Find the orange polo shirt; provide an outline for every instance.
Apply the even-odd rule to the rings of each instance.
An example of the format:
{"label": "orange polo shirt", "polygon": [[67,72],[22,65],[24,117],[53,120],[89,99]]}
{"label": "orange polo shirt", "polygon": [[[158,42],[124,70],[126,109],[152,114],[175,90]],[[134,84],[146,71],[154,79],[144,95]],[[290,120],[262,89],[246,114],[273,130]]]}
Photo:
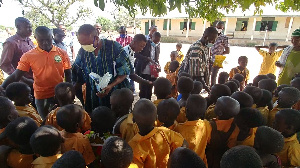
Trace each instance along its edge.
{"label": "orange polo shirt", "polygon": [[143,168],[141,167],[150,168],[166,168],[169,159],[169,155],[177,148],[182,146],[183,144],[184,138],[178,133],[168,129],[169,128],[161,127],[154,127],[154,128],[151,132],[144,136],[141,136],[139,133],[134,136],[129,142],[129,144],[132,148],[134,157],[133,158],[133,162],[139,166],[137,167]]}
{"label": "orange polo shirt", "polygon": [[188,143],[189,144],[189,148],[195,152],[204,162],[207,166],[207,161],[205,153],[205,151],[208,141],[208,131],[207,129],[210,124],[207,120],[203,120],[199,119],[200,120],[191,121],[187,121],[184,123],[178,124],[177,128],[173,131],[179,132]]}
{"label": "orange polo shirt", "polygon": [[24,71],[29,72],[30,68],[32,69],[33,73],[34,82],[33,86],[34,90],[34,95],[36,99],[44,99],[54,97],[54,89],[57,84],[63,82],[64,78],[64,70],[71,69],[71,64],[67,52],[55,46],[53,46],[50,52],[45,51],[38,47],[29,51],[22,56],[18,64],[17,69]]}
{"label": "orange polo shirt", "polygon": [[9,154],[7,158],[7,165],[12,168],[31,168],[31,163],[33,162],[34,154],[21,154],[18,150],[14,149],[9,153]]}

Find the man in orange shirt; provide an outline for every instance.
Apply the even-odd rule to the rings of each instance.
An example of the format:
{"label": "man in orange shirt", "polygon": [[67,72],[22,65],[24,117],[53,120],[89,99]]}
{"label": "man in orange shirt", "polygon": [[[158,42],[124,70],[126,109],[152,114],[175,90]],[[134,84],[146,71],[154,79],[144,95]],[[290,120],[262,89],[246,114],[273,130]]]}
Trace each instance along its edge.
{"label": "man in orange shirt", "polygon": [[63,82],[64,78],[67,82],[71,82],[71,66],[69,58],[66,52],[61,49],[52,45],[52,34],[50,29],[44,26],[38,26],[35,31],[35,37],[38,43],[38,47],[24,54],[21,58],[19,62],[16,70],[5,80],[1,86],[5,89],[10,83],[14,82],[19,81],[26,72],[31,68],[33,72],[34,84],[33,83],[35,102],[36,102],[37,110],[42,118],[44,120],[49,112],[49,109],[54,102],[54,89],[57,84]]}

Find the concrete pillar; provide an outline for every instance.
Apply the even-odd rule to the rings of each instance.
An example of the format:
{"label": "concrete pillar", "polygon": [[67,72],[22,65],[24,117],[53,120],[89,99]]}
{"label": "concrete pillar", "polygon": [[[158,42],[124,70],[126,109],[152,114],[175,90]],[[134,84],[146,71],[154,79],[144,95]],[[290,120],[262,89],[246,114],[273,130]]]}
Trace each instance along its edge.
{"label": "concrete pillar", "polygon": [[136,34],[136,20],[134,18],[134,28],[133,33]]}
{"label": "concrete pillar", "polygon": [[256,24],[256,18],[254,18],[253,21],[253,25],[252,32],[251,39],[252,41],[254,37],[254,33]]}
{"label": "concrete pillar", "polygon": [[170,19],[168,19],[167,22],[167,38],[169,35],[169,29]]}
{"label": "concrete pillar", "polygon": [[189,27],[190,19],[188,19],[187,26],[186,38],[188,38],[189,34],[189,30],[190,28]]}
{"label": "concrete pillar", "polygon": [[204,32],[206,28],[206,26],[207,20],[205,18],[203,26],[203,31],[201,35],[205,33]]}
{"label": "concrete pillar", "polygon": [[228,18],[226,18],[225,29],[224,34],[225,36],[227,32],[228,22]]}
{"label": "concrete pillar", "polygon": [[286,38],[286,41],[290,40],[289,39],[289,37],[291,30],[293,22],[293,17],[291,17],[288,30]]}

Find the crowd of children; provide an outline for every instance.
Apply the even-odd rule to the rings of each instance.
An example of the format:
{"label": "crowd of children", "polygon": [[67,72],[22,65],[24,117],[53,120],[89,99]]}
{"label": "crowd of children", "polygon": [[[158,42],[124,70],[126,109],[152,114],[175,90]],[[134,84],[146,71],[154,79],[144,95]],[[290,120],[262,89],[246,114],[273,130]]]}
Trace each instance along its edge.
{"label": "crowd of children", "polygon": [[[82,168],[86,167],[117,168],[167,168],[186,168],[230,168],[295,167],[300,166],[300,145],[296,134],[300,132],[300,78],[295,76],[289,85],[283,85],[277,86],[275,74],[270,73],[266,75],[259,75],[249,82],[249,71],[247,67],[248,60],[246,56],[241,56],[238,60],[239,65],[228,73],[224,72],[219,73],[218,84],[212,85],[208,97],[202,97],[203,84],[198,81],[193,81],[190,75],[186,73],[177,74],[184,57],[180,50],[182,46],[179,42],[176,46],[177,51],[170,52],[171,61],[167,63],[164,69],[167,74],[166,78],[160,77],[153,82],[154,90],[157,99],[153,102],[147,99],[140,99],[134,104],[134,97],[132,91],[126,88],[118,89],[113,92],[110,97],[111,108],[100,106],[94,109],[90,115],[81,106],[74,104],[75,92],[73,85],[69,83],[59,83],[55,88],[55,96],[57,103],[43,121],[31,103],[32,99],[31,90],[26,84],[18,82],[11,83],[0,97],[0,167],[23,168]],[[257,48],[264,57],[269,56]],[[270,50],[277,46],[271,43]],[[270,72],[266,68],[263,64],[263,71]]]}

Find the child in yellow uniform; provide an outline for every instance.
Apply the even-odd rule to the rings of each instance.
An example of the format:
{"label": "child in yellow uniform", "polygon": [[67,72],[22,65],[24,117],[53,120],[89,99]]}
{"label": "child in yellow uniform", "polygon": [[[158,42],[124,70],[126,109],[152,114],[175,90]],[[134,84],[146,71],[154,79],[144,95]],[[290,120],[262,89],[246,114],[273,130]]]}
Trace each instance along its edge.
{"label": "child in yellow uniform", "polygon": [[176,52],[177,50],[178,55],[176,59],[179,63],[180,65],[184,59],[184,55],[181,50],[182,46],[182,44],[181,43],[177,43],[176,48]]}
{"label": "child in yellow uniform", "polygon": [[101,155],[101,162],[105,168],[137,168],[137,166],[136,165],[132,163],[133,157],[133,153],[132,149],[127,142],[120,138],[115,136],[107,139],[104,144],[103,147]]}
{"label": "child in yellow uniform", "polygon": [[191,94],[195,94],[199,95],[201,92],[203,88],[203,84],[199,81],[194,81],[194,86],[192,91]]}
{"label": "child in yellow uniform", "polygon": [[24,83],[18,82],[14,82],[10,84],[9,84],[6,89],[6,95],[9,99],[13,101],[16,108],[20,117],[29,117],[36,121],[37,125],[41,125],[43,121],[42,119],[36,110],[31,104],[31,103],[33,99],[31,94],[31,90],[29,86]]}
{"label": "child in yellow uniform", "polygon": [[281,167],[281,162],[279,157],[273,154],[280,152],[283,148],[284,144],[284,138],[281,134],[281,133],[277,131],[272,128],[265,126],[260,126],[259,128],[258,126],[255,136],[254,143],[254,147],[261,159],[263,164],[263,167]]}
{"label": "child in yellow uniform", "polygon": [[139,133],[134,136],[129,142],[129,144],[132,148],[133,152],[133,162],[139,167],[151,167],[166,168],[168,163],[169,155],[177,148],[182,146],[184,141],[183,137],[180,134],[163,127],[153,127],[155,120],[156,122],[157,115],[156,108],[154,104],[149,100],[145,99],[140,99],[135,105],[133,112],[133,116],[139,128]]}
{"label": "child in yellow uniform", "polygon": [[181,77],[180,77],[178,81],[178,85],[177,87],[179,92],[182,96],[182,97],[179,101],[180,108],[180,112],[176,120],[179,123],[183,123],[187,120],[186,117],[185,109],[186,103],[187,100],[193,90],[194,84],[192,79],[188,77],[183,76]]}
{"label": "child in yellow uniform", "polygon": [[237,145],[244,145],[252,147],[254,146],[254,140],[257,128],[258,127],[264,125],[264,120],[262,115],[258,110],[251,108],[247,107],[249,108],[242,108],[239,113],[235,118],[235,122],[238,127],[240,131],[237,138]]}
{"label": "child in yellow uniform", "polygon": [[60,127],[64,129],[61,133],[62,136],[65,140],[63,144],[62,145],[62,151],[63,153],[71,150],[75,150],[80,152],[83,156],[87,166],[95,160],[95,156],[88,138],[81,133],[76,131],[80,128],[83,123],[84,110],[79,106],[77,105],[70,104],[62,107],[57,111],[56,120],[57,118],[57,123]]}
{"label": "child in yellow uniform", "polygon": [[239,128],[235,125],[234,121],[234,117],[240,112],[240,107],[239,102],[232,98],[227,96],[223,96],[218,99],[215,106],[214,112],[218,118],[209,122],[210,124],[207,129],[208,139],[208,144],[206,147],[206,156],[208,164],[208,168],[216,168],[220,167],[220,162],[221,158],[225,151],[232,147],[236,146],[237,141],[237,137],[239,133]]}
{"label": "child in yellow uniform", "polygon": [[172,51],[170,55],[171,61],[168,61],[165,66],[164,68],[164,72],[167,74],[171,73],[170,72],[169,68],[172,61],[175,61],[178,55],[179,54],[175,51]]}
{"label": "child in yellow uniform", "polygon": [[214,118],[216,118],[216,114],[214,112],[215,104],[217,101],[217,99],[223,96],[229,96],[231,95],[231,91],[229,87],[223,84],[216,84],[212,86],[211,91],[208,98],[208,105],[209,105],[206,111],[205,115],[205,119],[210,120]]}
{"label": "child in yellow uniform", "polygon": [[64,141],[63,137],[61,135],[57,129],[53,127],[48,125],[49,126],[43,126],[37,129],[30,139],[30,144],[34,153],[40,156],[32,162],[32,168],[51,168],[55,161],[63,155],[58,153],[60,153],[61,145]]}
{"label": "child in yellow uniform", "polygon": [[280,158],[282,162],[282,166],[287,167],[296,167],[300,166],[300,146],[296,133],[300,131],[300,112],[296,110],[290,109],[285,109],[278,112],[277,112],[275,117],[274,128],[281,133],[284,137],[284,145],[283,149],[279,152],[277,154]]}
{"label": "child in yellow uniform", "polygon": [[175,131],[178,125],[178,122],[176,121],[177,117],[178,116],[180,112],[180,108],[178,103],[174,98],[170,98],[162,101],[158,104],[157,109],[158,119],[161,124],[162,122],[162,125],[160,126],[168,128],[171,130]]}
{"label": "child in yellow uniform", "polygon": [[[263,58],[263,59],[260,70],[259,74],[262,75],[266,75],[270,73],[275,74],[276,70],[275,62],[277,61],[282,54],[284,50],[276,51],[279,48],[285,48],[282,46],[278,46],[278,44],[276,43],[270,43],[268,47],[266,46],[255,46],[256,49]],[[269,51],[265,51],[260,49],[263,48],[268,48]]]}
{"label": "child in yellow uniform", "polygon": [[248,94],[244,92],[239,91],[234,93],[231,96],[231,97],[239,102],[241,110],[243,108],[252,107],[253,105],[253,98]]}
{"label": "child in yellow uniform", "polygon": [[178,75],[179,65],[178,61],[172,61],[169,68],[170,73],[167,74],[166,78],[170,81],[172,86],[171,93],[169,96],[170,97],[177,98],[178,94],[177,85],[178,79]]}
{"label": "child in yellow uniform", "polygon": [[[300,92],[300,77],[298,77],[294,78],[291,82],[291,86],[297,88]],[[300,99],[295,105],[294,104],[292,108],[296,110],[300,110]]]}
{"label": "child in yellow uniform", "polygon": [[169,167],[174,168],[181,168],[185,167],[192,168],[192,167],[199,168],[206,168],[206,166],[202,159],[193,151],[187,148],[180,147],[176,149],[175,149],[173,153],[171,155],[169,161]]}
{"label": "child in yellow uniform", "polygon": [[192,95],[188,98],[186,108],[186,113],[187,121],[184,123],[179,124],[175,131],[180,133],[188,143],[189,144],[188,148],[192,150],[197,153],[197,154],[204,162],[207,166],[206,154],[205,156],[205,150],[208,140],[208,132],[207,127],[209,126],[209,122],[206,120],[204,120],[205,113],[207,105],[205,98],[204,98],[199,95]]}
{"label": "child in yellow uniform", "polygon": [[272,99],[272,101],[274,105],[273,106],[277,105],[278,95],[281,90],[286,87],[290,87],[290,85],[284,84],[280,85],[276,88],[276,89],[274,93],[274,95]]}
{"label": "child in yellow uniform", "polygon": [[256,108],[262,115],[264,119],[266,125],[268,122],[268,118],[270,110],[269,109],[268,105],[271,104],[272,100],[272,96],[271,92],[270,92],[267,90],[262,89],[263,93],[263,95],[259,102],[256,104]]}
{"label": "child in yellow uniform", "polygon": [[270,91],[273,95],[277,87],[277,84],[275,80],[271,79],[263,79],[258,82],[258,86],[260,89],[264,89]]}
{"label": "child in yellow uniform", "polygon": [[223,84],[227,86],[230,88],[231,92],[232,95],[233,93],[239,91],[239,87],[235,82],[231,81],[227,81],[227,82]]}
{"label": "child in yellow uniform", "polygon": [[7,156],[4,163],[1,163],[2,166],[7,165],[8,167],[15,168],[31,168],[31,164],[36,156],[35,156],[29,143],[31,135],[38,129],[38,126],[34,120],[28,117],[19,117],[13,121],[8,124],[4,132],[0,135],[0,139],[2,139],[6,137],[11,141],[18,146],[17,148],[13,149],[10,148]]}
{"label": "child in yellow uniform", "polygon": [[255,105],[259,102],[263,95],[263,91],[259,88],[254,86],[248,86],[242,91],[250,95],[253,99],[254,105],[253,103],[253,108],[256,108],[257,105]]}
{"label": "child in yellow uniform", "polygon": [[171,82],[166,78],[160,77],[156,79],[153,84],[154,88],[154,94],[158,97],[156,98],[158,99],[153,102],[156,107],[157,107],[160,102],[165,99],[169,98],[169,96],[171,93],[172,86]]}
{"label": "child in yellow uniform", "polygon": [[84,168],[88,168],[85,166],[85,162],[83,156],[77,151],[72,150],[65,153],[53,164],[52,168]]}
{"label": "child in yellow uniform", "polygon": [[248,63],[248,59],[246,56],[242,56],[238,58],[238,64],[240,65],[235,68],[232,68],[229,74],[229,79],[233,79],[236,74],[240,74],[244,77],[244,81],[242,82],[241,83],[241,89],[242,91],[244,87],[248,84],[248,80],[250,79],[249,72],[250,71],[246,68]]}
{"label": "child in yellow uniform", "polygon": [[[71,83],[65,82],[61,82],[63,83],[59,83],[55,88],[55,97],[58,101],[58,103],[59,107],[56,108],[50,112],[47,116],[45,120],[45,125],[51,125],[53,126],[60,131],[64,130],[57,124],[57,122],[56,115],[58,110],[63,106],[66,105],[70,104],[74,104],[75,95],[75,91],[73,86]],[[82,132],[82,133],[90,129],[91,127],[91,119],[89,115],[86,111],[84,111],[83,118],[83,123],[79,129],[78,128],[78,132]]]}
{"label": "child in yellow uniform", "polygon": [[268,119],[268,126],[271,127],[272,127],[275,120],[275,114],[279,111],[285,109],[291,109],[294,104],[300,100],[300,91],[297,89],[293,87],[285,87],[279,92],[278,97],[277,107],[273,108],[274,109],[270,111]]}

